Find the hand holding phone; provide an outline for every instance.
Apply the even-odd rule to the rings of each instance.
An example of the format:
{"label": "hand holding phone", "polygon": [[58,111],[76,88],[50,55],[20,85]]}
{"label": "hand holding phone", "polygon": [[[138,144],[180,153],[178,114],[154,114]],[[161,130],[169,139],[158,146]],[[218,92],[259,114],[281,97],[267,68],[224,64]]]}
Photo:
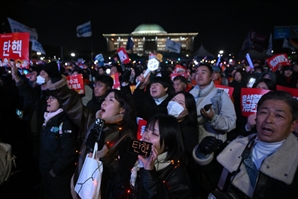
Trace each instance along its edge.
{"label": "hand holding phone", "polygon": [[212,104],[208,104],[204,106],[204,110],[207,111],[211,108]]}

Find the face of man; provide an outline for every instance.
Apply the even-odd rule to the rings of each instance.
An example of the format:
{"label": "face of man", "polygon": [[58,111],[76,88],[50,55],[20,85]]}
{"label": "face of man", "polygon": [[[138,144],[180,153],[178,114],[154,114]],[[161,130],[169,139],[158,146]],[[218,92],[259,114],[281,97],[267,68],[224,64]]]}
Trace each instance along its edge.
{"label": "face of man", "polygon": [[286,139],[289,134],[293,131],[295,126],[296,120],[292,121],[292,115],[290,111],[290,108],[288,104],[281,100],[267,100],[262,103],[257,112],[256,123],[257,132],[258,138],[261,141],[270,143],[282,141],[282,140]]}
{"label": "face of man", "polygon": [[152,83],[150,87],[150,93],[151,97],[156,98],[160,98],[166,95],[168,93],[166,93],[168,89],[169,88],[164,88],[162,84],[158,83]]}
{"label": "face of man", "polygon": [[182,80],[175,80],[173,83],[174,88],[175,92],[176,93],[182,91],[184,91],[186,88],[186,84],[182,82],[180,81]]}
{"label": "face of man", "polygon": [[201,65],[203,66],[199,66],[196,70],[195,75],[196,82],[198,86],[202,89],[209,85],[211,83],[212,79],[212,75],[210,71],[207,66]]}
{"label": "face of man", "polygon": [[107,85],[99,81],[96,81],[94,85],[94,94],[96,97],[100,97],[105,95],[106,91],[110,88],[106,86]]}
{"label": "face of man", "polygon": [[30,73],[29,80],[31,82],[35,82],[37,79],[37,75],[38,77],[37,71],[33,71]]}

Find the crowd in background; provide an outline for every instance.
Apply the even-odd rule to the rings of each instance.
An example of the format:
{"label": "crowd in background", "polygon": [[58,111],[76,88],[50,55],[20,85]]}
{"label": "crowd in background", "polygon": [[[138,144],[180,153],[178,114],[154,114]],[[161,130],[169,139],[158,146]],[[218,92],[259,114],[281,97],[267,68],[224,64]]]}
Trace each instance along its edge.
{"label": "crowd in background", "polygon": [[[158,198],[207,198],[208,194],[218,187],[217,182],[221,177],[222,167],[230,169],[220,152],[227,152],[230,143],[246,143],[246,140],[238,141],[238,136],[250,137],[264,128],[270,129],[269,125],[260,127],[257,118],[259,113],[244,117],[241,111],[241,88],[260,88],[276,92],[277,85],[298,89],[298,63],[293,61],[287,66],[279,66],[274,73],[263,60],[254,60],[251,68],[248,63],[233,60],[229,63],[216,65],[208,63],[180,62],[169,64],[160,61],[158,69],[147,76],[143,76],[147,63],[134,62],[128,64],[114,63],[107,65],[70,63],[66,65],[56,61],[32,63],[28,70],[19,70],[12,65],[0,68],[0,141],[10,143],[17,158],[19,174],[25,176],[27,192],[39,198],[76,198],[77,196],[72,189],[78,177],[83,161],[82,157],[93,151],[94,142],[102,143],[96,156],[104,162],[104,172],[101,192],[102,198]],[[243,185],[237,172],[232,181],[236,184],[231,190],[243,198],[261,198],[278,197],[287,192],[287,198],[298,198],[298,193],[293,187],[298,184],[297,159],[293,162],[294,169],[289,169],[288,175],[293,176],[294,180],[285,180],[266,172],[259,161],[251,160],[258,163],[257,169],[253,168],[248,175],[253,185]],[[148,122],[142,138],[154,145],[150,158],[130,155],[126,150],[129,140],[137,138],[137,118],[142,118]],[[85,93],[79,94],[68,88],[66,76],[82,73]],[[271,98],[282,103],[287,100],[284,106],[291,104],[291,112],[294,122],[298,117],[295,103],[273,94]],[[92,130],[98,117],[105,121],[105,137],[100,137]],[[171,74],[175,71],[176,65],[184,66],[185,74],[171,78]],[[217,88],[216,84],[235,88],[231,96]],[[114,90],[113,86],[115,81],[112,77],[115,72],[119,74],[120,87]],[[267,179],[271,187],[267,187],[255,179],[270,175]],[[292,140],[298,138],[295,123],[286,130],[293,132]],[[270,194],[264,189],[279,189],[278,185],[285,189]],[[267,142],[280,142],[288,139],[288,134],[282,138]],[[290,164],[297,154],[285,160]],[[272,147],[269,156],[275,152],[278,147]],[[221,165],[214,163],[218,155]],[[270,97],[258,105],[266,104],[266,100],[271,102]],[[267,139],[259,139],[264,143]],[[134,86],[140,81],[139,87]],[[293,143],[294,149],[298,143]],[[249,84],[252,78],[254,83]],[[255,172],[260,170],[260,175]],[[19,186],[24,186],[22,181]]]}

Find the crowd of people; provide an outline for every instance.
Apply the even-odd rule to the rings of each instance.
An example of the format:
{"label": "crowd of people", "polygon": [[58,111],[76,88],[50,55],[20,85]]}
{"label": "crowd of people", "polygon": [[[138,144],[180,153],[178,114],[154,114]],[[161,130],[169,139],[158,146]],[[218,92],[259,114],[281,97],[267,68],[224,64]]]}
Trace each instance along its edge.
{"label": "crowd of people", "polygon": [[[139,64],[123,64],[115,63],[108,66],[95,65],[82,67],[74,64],[70,67],[58,66],[56,61],[32,64],[28,70],[29,74],[25,75],[13,62],[6,67],[1,67],[0,86],[0,140],[11,144],[17,160],[19,170],[11,179],[23,174],[27,180],[26,186],[27,192],[22,194],[44,199],[63,198],[80,198],[74,189],[83,165],[86,155],[93,153],[94,142],[98,142],[99,148],[95,155],[103,164],[103,172],[100,191],[101,198],[111,199],[138,198],[184,198],[188,199],[223,198],[298,198],[298,140],[297,136],[298,102],[289,92],[277,90],[277,85],[292,88],[298,88],[298,63],[292,62],[286,66],[280,65],[274,73],[267,65],[255,60],[252,67],[245,63],[237,64],[235,60],[227,66],[217,66],[205,62],[195,65],[191,63],[178,63],[185,67],[185,74],[172,77],[175,65],[161,62],[158,69],[144,77],[146,67]],[[269,91],[258,100],[256,113],[246,117],[242,115],[241,88],[257,88]],[[152,144],[151,152],[149,158],[127,152],[130,141],[138,138],[138,122],[140,118],[147,122],[145,128],[141,133],[141,139]],[[84,95],[68,87],[67,76],[82,74],[84,82]],[[231,96],[216,85],[228,86],[234,89]],[[0,186],[0,197],[4,196],[6,187],[10,185],[9,181]],[[100,133],[95,129],[99,120],[104,121],[104,125]],[[114,88],[116,72],[121,87]]]}

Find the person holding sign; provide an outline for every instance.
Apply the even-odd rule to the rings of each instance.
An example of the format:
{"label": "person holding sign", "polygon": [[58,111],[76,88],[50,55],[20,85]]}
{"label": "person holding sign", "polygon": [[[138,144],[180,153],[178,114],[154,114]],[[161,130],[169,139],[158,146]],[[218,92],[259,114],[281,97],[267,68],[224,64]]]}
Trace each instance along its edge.
{"label": "person holding sign", "polygon": [[138,155],[138,160],[132,170],[130,182],[133,188],[132,197],[130,197],[139,199],[144,198],[174,198],[187,199],[191,198],[191,187],[189,176],[187,172],[185,164],[186,162],[181,132],[176,118],[175,117],[163,114],[157,114],[150,119],[147,124],[143,135],[142,140],[152,144],[152,149],[149,157]]}
{"label": "person holding sign", "polygon": [[[261,97],[257,104],[256,125],[256,132],[245,137],[239,136],[227,145],[217,156],[215,164],[222,168],[222,173],[215,180],[219,183],[214,185],[214,190],[210,193],[208,198],[275,198],[277,199],[282,198],[293,199],[298,198],[298,192],[297,188],[298,184],[298,140],[293,133],[298,117],[298,102],[290,93],[283,91],[270,91]],[[194,157],[198,164],[201,164],[202,160],[209,158],[211,153],[217,150],[217,140],[210,140],[207,145],[203,146],[198,145],[194,150]]]}
{"label": "person holding sign", "polygon": [[277,71],[275,71],[276,77],[276,84],[282,86],[293,88],[296,88],[297,79],[293,75],[293,66],[291,65],[285,66],[281,66],[281,64]]}

